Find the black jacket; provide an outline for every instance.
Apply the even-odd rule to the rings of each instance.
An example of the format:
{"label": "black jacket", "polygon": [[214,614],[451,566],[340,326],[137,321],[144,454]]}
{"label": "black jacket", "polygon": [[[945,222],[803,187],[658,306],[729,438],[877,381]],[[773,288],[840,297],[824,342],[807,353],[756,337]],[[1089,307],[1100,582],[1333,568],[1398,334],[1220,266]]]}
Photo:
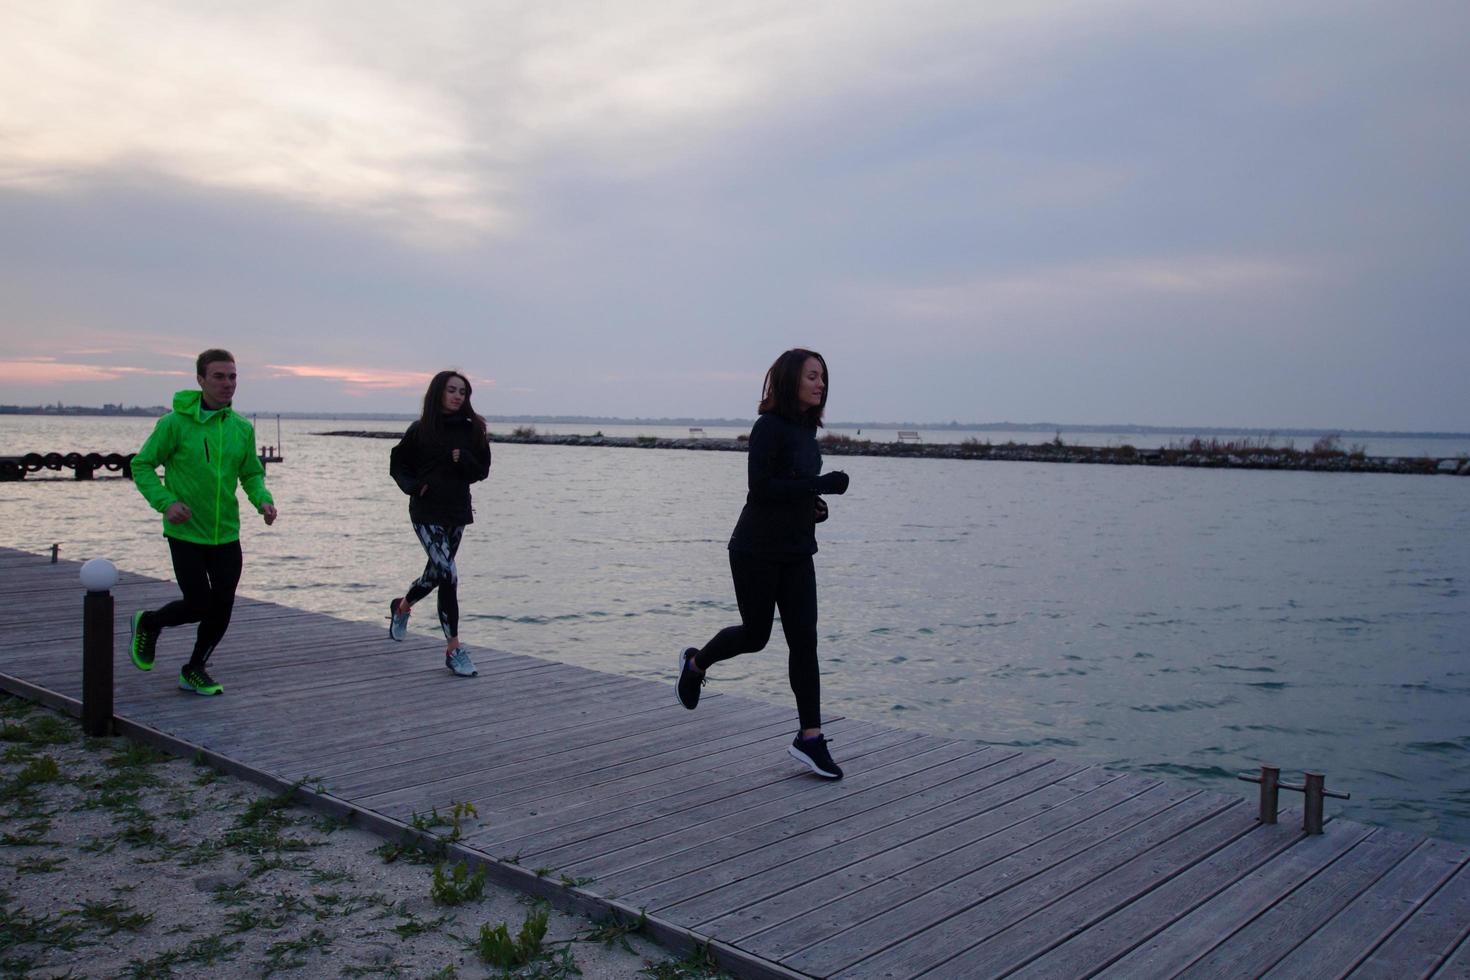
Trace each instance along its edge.
{"label": "black jacket", "polygon": [[846,491],[849,479],[841,470],[820,476],[821,458],[815,427],[772,412],[759,416],[749,436],[747,500],[730,540],[729,550],[779,557],[809,556],[815,554],[816,497],[820,493],[840,494]]}
{"label": "black jacket", "polygon": [[[474,522],[469,485],[487,478],[491,464],[491,451],[488,440],[476,440],[474,422],[466,416],[443,417],[439,433],[422,431],[418,420],[411,424],[390,454],[390,473],[402,491],[410,497],[409,512],[413,523],[451,527],[467,525]],[[460,449],[460,461],[452,461],[452,449]]]}

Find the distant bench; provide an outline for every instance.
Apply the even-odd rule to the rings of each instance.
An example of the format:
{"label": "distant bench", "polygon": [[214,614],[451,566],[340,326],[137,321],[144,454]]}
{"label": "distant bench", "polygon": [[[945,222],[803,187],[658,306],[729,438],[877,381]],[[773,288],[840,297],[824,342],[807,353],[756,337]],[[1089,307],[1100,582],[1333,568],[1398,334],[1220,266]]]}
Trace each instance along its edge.
{"label": "distant bench", "polygon": [[912,442],[916,443],[923,442],[918,431],[904,430],[897,431],[897,439],[899,443]]}
{"label": "distant bench", "polygon": [[705,438],[705,430],[701,427],[689,427],[688,432],[690,438]]}

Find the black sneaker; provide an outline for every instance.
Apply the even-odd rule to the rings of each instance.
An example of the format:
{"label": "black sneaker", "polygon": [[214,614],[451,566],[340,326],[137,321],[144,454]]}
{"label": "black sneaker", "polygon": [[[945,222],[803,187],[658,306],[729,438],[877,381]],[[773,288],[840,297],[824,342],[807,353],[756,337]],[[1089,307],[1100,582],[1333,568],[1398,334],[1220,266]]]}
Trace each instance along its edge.
{"label": "black sneaker", "polygon": [[698,650],[690,646],[679,653],[680,670],[676,686],[678,699],[685,708],[691,710],[695,709],[700,699],[701,689],[705,682],[705,674],[699,672],[693,665],[693,660]]}
{"label": "black sneaker", "polygon": [[209,696],[222,694],[222,686],[215,681],[206,671],[203,667],[197,667],[186,665],[181,670],[179,681],[179,688],[196,694]]}
{"label": "black sneaker", "polygon": [[827,747],[828,743],[824,736],[820,735],[813,739],[803,739],[799,733],[788,748],[788,752],[791,756],[807,766],[817,775],[828,779],[837,780],[843,778],[843,771],[832,759]]}
{"label": "black sneaker", "polygon": [[155,659],[156,644],[159,634],[158,629],[148,630],[142,623],[147,612],[141,610],[134,613],[131,622],[131,633],[129,647],[130,656],[133,663],[138,669],[147,671],[152,669]]}

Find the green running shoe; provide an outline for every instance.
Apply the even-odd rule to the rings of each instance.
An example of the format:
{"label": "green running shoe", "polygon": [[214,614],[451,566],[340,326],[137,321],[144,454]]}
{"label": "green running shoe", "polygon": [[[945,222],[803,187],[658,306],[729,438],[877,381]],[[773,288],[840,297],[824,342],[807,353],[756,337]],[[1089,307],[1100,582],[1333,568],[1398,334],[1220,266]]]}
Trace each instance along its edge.
{"label": "green running shoe", "polygon": [[133,615],[131,622],[131,634],[129,648],[131,660],[138,669],[145,671],[151,670],[155,661],[155,651],[159,630],[147,630],[142,623],[146,611],[140,610]]}
{"label": "green running shoe", "polygon": [[218,695],[222,693],[222,685],[213,680],[204,668],[187,665],[180,670],[179,685],[180,689],[205,696]]}

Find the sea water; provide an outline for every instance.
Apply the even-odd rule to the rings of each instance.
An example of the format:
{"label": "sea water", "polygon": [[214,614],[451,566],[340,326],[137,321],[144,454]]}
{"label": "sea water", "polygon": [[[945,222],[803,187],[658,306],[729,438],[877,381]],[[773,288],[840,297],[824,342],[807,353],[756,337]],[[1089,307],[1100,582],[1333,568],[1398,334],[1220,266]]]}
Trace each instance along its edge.
{"label": "sea water", "polygon": [[[1249,796],[1235,775],[1274,762],[1289,781],[1314,768],[1353,800],[1329,802],[1327,813],[1470,842],[1470,478],[834,456],[853,482],[817,533],[823,711],[1016,747]],[[724,549],[745,494],[741,453],[620,448],[496,445],[491,479],[475,488],[476,517],[458,556],[464,642],[671,683],[677,651],[738,620]],[[246,514],[244,594],[386,626],[387,605],[420,572],[424,558],[408,524],[405,498],[386,474],[390,441],[317,435],[329,429],[401,429],[403,423],[283,421],[284,460],[267,474],[282,515],[273,528]],[[127,482],[32,479],[0,485],[0,544],[44,553],[55,542],[68,559],[108,556],[130,572],[172,577],[158,519]],[[31,451],[132,451],[149,432],[152,419],[0,417],[0,455]],[[709,688],[792,704],[779,629],[767,650],[716,666]],[[433,656],[433,644],[393,645],[385,636],[361,649],[362,657]],[[411,629],[427,638],[436,626],[431,601],[418,607]],[[189,638],[165,635],[159,655],[185,657]],[[214,661],[227,679],[232,647],[227,636]],[[260,443],[277,443],[275,420],[260,422]]]}

